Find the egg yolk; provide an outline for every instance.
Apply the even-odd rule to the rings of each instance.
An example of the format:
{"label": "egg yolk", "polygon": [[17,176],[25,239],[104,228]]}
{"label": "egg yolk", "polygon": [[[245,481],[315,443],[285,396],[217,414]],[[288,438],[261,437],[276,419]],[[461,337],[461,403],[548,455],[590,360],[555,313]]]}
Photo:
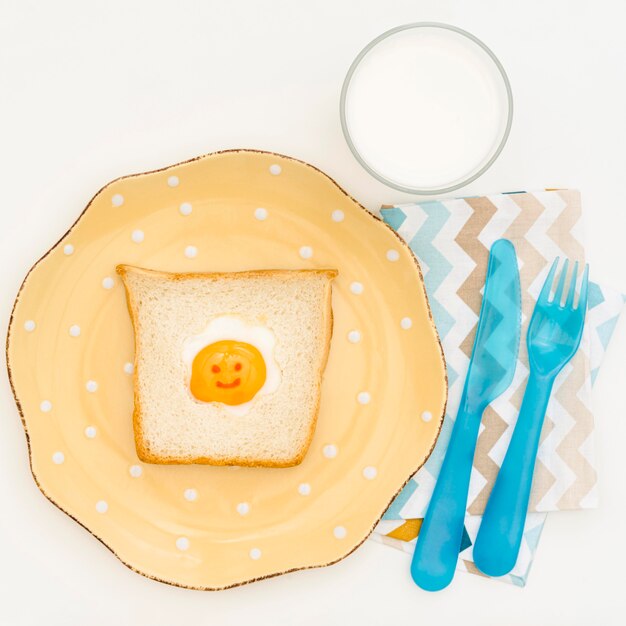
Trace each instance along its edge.
{"label": "egg yolk", "polygon": [[191,393],[196,399],[206,402],[219,402],[230,405],[237,405],[250,401],[263,386],[266,379],[266,364],[259,350],[251,344],[234,340],[222,340],[206,346],[196,355],[192,363],[190,386]]}

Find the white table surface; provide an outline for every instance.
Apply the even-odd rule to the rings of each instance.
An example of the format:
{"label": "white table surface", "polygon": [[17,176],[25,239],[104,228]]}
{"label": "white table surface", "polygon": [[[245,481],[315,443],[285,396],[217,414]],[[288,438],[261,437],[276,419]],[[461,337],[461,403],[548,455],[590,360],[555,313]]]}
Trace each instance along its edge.
{"label": "white table surface", "polygon": [[[626,292],[626,198],[618,196],[626,171],[626,39],[623,34],[626,6],[622,0],[587,1],[411,0],[237,1],[43,1],[3,0],[0,4],[0,268],[0,315],[5,329],[14,296],[30,265],[66,230],[96,190],[116,176],[157,168],[221,148],[252,147],[293,155],[320,167],[369,208],[412,198],[379,184],[356,163],[342,138],[337,103],[343,76],[356,53],[375,36],[393,26],[414,21],[445,21],[469,30],[491,46],[509,73],[515,97],[515,119],[507,147],[490,171],[459,193],[478,193],[557,186],[576,187],[582,191],[593,277]],[[148,580],[123,567],[105,548],[41,496],[29,473],[25,439],[5,375],[0,382],[0,625],[113,624],[358,624],[422,623],[499,625],[622,624],[626,608],[622,569],[626,550],[626,409],[625,380],[626,322],[621,320],[596,385],[594,397],[600,459],[601,509],[550,515],[526,589],[460,574],[442,594],[426,594],[411,584],[407,554],[370,542],[337,566],[300,572],[225,592],[205,593],[178,589]]]}

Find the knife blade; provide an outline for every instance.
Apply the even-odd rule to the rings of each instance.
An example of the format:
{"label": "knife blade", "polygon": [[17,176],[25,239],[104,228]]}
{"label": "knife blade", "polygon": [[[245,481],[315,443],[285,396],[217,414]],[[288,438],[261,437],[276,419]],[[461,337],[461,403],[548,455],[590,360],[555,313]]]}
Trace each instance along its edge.
{"label": "knife blade", "polygon": [[485,285],[474,343],[460,404],[446,453],[425,518],[420,530],[411,566],[411,574],[416,584],[425,590],[437,591],[446,587],[453,579],[461,542],[471,471],[482,414],[488,405],[506,390],[513,378],[519,349],[521,322],[521,294],[517,260],[513,244],[504,238],[491,245]]}

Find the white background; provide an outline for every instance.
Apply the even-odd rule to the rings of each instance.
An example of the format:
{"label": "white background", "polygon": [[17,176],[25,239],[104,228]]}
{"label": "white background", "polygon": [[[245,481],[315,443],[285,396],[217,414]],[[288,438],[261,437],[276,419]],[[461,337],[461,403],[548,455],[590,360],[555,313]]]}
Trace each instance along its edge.
{"label": "white background", "polygon": [[[339,91],[345,72],[360,49],[381,32],[402,23],[429,20],[445,21],[473,32],[496,52],[511,77],[516,107],[512,132],[505,150],[490,171],[460,193],[481,193],[552,186],[576,187],[582,190],[588,230],[588,254],[594,278],[626,292],[625,198],[626,94],[626,6],[623,1],[530,0],[430,1],[410,0],[238,1],[0,0],[0,315],[5,328],[15,294],[29,266],[62,235],[97,189],[116,176],[157,168],[218,149],[244,147],[273,150],[304,159],[323,169],[369,208],[412,198],[382,186],[358,166],[342,138],[338,114]],[[550,515],[527,587],[522,589],[468,575],[459,575],[445,592],[429,595],[411,584],[407,555],[369,541],[347,560],[327,569],[300,572],[225,592],[207,593],[176,589],[141,577],[122,566],[105,548],[41,496],[29,474],[24,434],[4,375],[0,384],[0,625],[25,624],[277,624],[389,624],[393,623],[566,625],[623,623],[626,607],[622,570],[626,552],[626,410],[625,379],[626,322],[622,319],[595,388],[602,502],[600,510]]]}

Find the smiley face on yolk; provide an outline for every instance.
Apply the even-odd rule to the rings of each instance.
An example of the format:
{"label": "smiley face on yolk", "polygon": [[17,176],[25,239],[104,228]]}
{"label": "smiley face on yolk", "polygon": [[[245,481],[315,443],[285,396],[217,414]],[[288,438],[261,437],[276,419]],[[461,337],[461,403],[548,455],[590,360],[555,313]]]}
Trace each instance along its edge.
{"label": "smiley face on yolk", "polygon": [[251,344],[234,340],[221,340],[204,347],[193,359],[190,384],[191,393],[197,399],[204,402],[219,402],[230,405],[238,405],[250,401],[263,386],[266,380],[266,364],[259,350]]}

